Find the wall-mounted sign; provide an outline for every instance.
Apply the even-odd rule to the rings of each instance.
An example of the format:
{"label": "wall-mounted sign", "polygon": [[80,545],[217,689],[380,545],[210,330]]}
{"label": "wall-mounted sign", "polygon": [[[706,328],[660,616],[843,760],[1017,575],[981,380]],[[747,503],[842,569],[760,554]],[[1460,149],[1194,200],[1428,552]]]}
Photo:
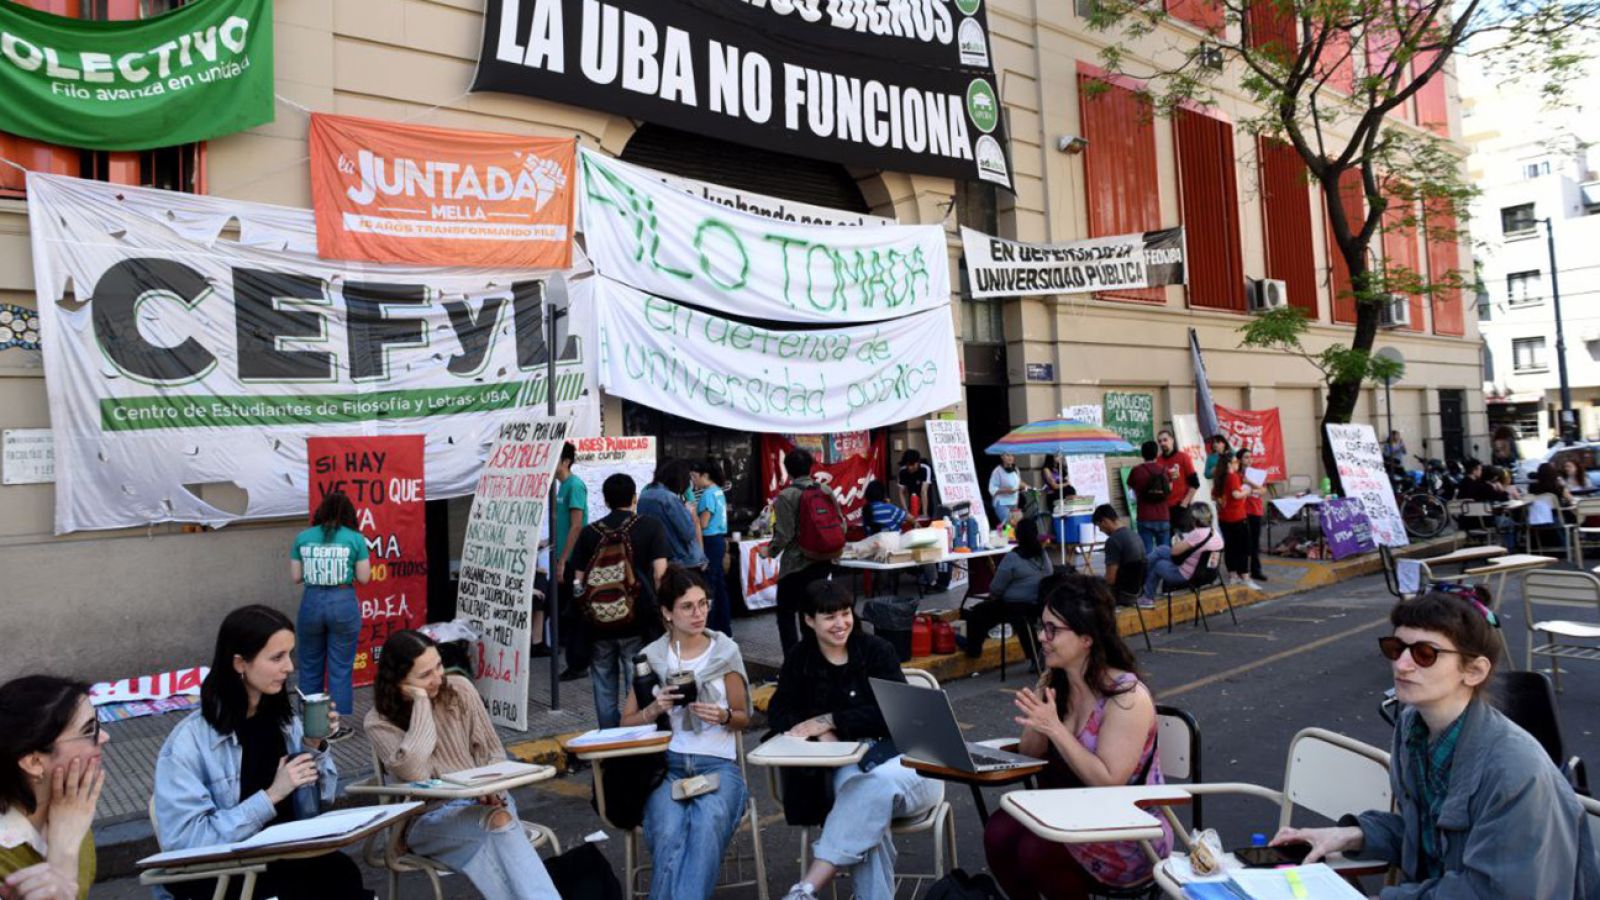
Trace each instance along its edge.
{"label": "wall-mounted sign", "polygon": [[53,435],[50,429],[7,429],[0,433],[0,483],[11,485],[49,483],[55,481]]}
{"label": "wall-mounted sign", "polygon": [[1053,382],[1055,378],[1053,363],[1026,363],[1026,381]]}

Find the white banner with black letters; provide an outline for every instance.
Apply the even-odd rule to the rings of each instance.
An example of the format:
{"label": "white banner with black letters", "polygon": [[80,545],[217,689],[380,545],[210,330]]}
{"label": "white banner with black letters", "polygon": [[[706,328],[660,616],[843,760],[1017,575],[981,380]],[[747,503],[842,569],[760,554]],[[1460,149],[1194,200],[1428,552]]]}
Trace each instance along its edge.
{"label": "white banner with black letters", "polygon": [[1185,283],[1185,251],[1183,226],[1174,228],[1053,244],[1022,243],[992,236],[964,227],[960,231],[972,298],[1032,296],[1155,287]]}
{"label": "white banner with black letters", "polygon": [[742,431],[794,433],[816,433],[863,430],[902,422],[960,402],[961,388],[951,310],[936,309],[884,322],[815,329],[781,330],[723,318],[598,276],[587,280],[592,292],[592,310],[599,383],[605,391],[690,420]]}
{"label": "white banner with black letters", "polygon": [[1005,130],[990,49],[985,0],[778,0],[758,3],[733,0],[486,0],[481,50],[472,90],[518,93],[653,122],[754,147],[864,167],[984,181],[1011,188]]}
{"label": "white banner with black letters", "polygon": [[663,184],[653,171],[585,150],[580,152],[580,218],[590,262],[598,273],[647,292],[672,297],[702,308],[755,319],[833,324],[883,320],[949,305],[951,299],[945,233],[941,225],[895,225],[847,228],[793,223],[742,212]]}

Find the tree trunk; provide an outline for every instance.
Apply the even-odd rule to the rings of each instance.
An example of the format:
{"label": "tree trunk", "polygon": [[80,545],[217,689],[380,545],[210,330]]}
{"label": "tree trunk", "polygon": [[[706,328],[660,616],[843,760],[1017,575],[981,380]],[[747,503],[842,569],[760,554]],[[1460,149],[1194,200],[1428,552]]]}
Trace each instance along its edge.
{"label": "tree trunk", "polygon": [[[1347,248],[1342,245],[1338,248],[1346,261],[1356,302],[1357,321],[1351,344],[1352,349],[1370,353],[1375,342],[1382,305],[1370,296],[1367,285],[1368,271],[1365,246]],[[1327,424],[1350,424],[1360,396],[1363,378],[1359,375],[1353,379],[1330,381],[1327,403],[1322,421],[1321,446],[1322,462],[1335,491],[1344,494],[1326,429]]]}

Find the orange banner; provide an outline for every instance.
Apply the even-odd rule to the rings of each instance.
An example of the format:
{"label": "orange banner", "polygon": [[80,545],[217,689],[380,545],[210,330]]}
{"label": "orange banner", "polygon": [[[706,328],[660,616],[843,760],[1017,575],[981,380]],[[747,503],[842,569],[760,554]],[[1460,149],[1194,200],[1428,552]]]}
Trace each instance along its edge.
{"label": "orange banner", "polygon": [[319,255],[325,258],[448,266],[549,269],[567,269],[571,263],[575,178],[576,140],[466,131],[313,113],[309,137],[312,187]]}

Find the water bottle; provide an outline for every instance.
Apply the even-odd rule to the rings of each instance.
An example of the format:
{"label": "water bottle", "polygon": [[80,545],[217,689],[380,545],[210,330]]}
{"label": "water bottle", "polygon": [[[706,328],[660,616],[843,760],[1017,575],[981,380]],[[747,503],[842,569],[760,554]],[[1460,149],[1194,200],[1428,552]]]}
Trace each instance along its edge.
{"label": "water bottle", "polygon": [[1320,488],[1320,494],[1327,497],[1331,492],[1331,477],[1325,476],[1321,479]]}
{"label": "water bottle", "polygon": [[1267,836],[1263,833],[1252,833],[1251,838],[1251,847],[1263,847],[1267,846]]}
{"label": "water bottle", "polygon": [[660,681],[650,664],[645,653],[640,651],[633,659],[633,672],[632,687],[638,708],[642,709],[654,700],[656,689],[660,686]]}

